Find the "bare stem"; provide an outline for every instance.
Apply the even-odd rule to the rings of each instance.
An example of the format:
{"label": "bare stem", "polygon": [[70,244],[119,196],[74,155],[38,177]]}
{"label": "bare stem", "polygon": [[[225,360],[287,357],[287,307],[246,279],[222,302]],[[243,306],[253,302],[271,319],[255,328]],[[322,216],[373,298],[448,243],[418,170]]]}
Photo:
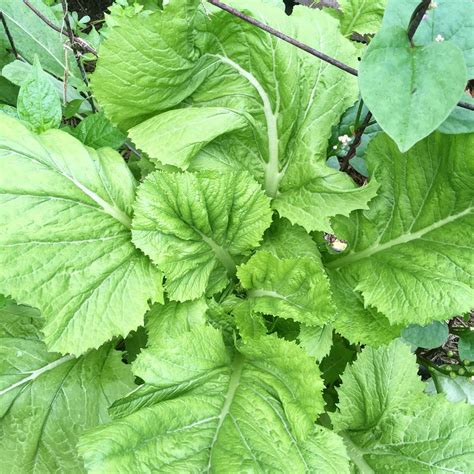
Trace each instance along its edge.
{"label": "bare stem", "polygon": [[415,9],[410,19],[408,27],[408,37],[411,43],[412,42],[414,35],[424,16],[431,3],[431,0],[422,0]]}
{"label": "bare stem", "polygon": [[370,110],[366,116],[363,122],[358,127],[355,132],[354,139],[350,146],[348,151],[346,155],[341,159],[340,166],[341,171],[346,171],[349,166],[349,162],[356,154],[357,148],[361,142],[362,136],[365,130],[369,124],[372,117]]}
{"label": "bare stem", "polygon": [[11,51],[17,59],[21,59],[21,57],[18,52],[15,46],[13,38],[7,24],[3,14],[4,13],[0,12],[0,20],[1,22],[9,42],[11,49]]}
{"label": "bare stem", "polygon": [[[88,81],[86,72],[81,58],[81,55],[77,48],[77,43],[70,23],[68,5],[67,0],[61,0],[64,18],[64,22],[71,47],[76,60],[77,65],[81,74],[82,79],[86,86],[89,87],[89,83]],[[87,99],[91,106],[92,111],[96,112],[95,105],[92,96],[88,95]]]}

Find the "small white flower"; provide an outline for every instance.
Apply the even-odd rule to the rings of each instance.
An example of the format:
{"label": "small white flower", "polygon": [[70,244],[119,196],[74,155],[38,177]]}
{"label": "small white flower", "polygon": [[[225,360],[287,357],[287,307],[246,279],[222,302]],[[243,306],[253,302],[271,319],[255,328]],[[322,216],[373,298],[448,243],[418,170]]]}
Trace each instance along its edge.
{"label": "small white flower", "polygon": [[351,138],[347,135],[343,135],[338,137],[339,142],[343,144],[343,145],[347,145],[351,140]]}
{"label": "small white flower", "polygon": [[432,9],[434,9],[438,7],[438,6],[437,2],[433,1],[430,4],[429,8]]}
{"label": "small white flower", "polygon": [[337,150],[338,146],[336,145],[334,145],[333,148],[335,150]]}
{"label": "small white flower", "polygon": [[443,42],[445,38],[442,35],[438,34],[435,39],[436,42]]}

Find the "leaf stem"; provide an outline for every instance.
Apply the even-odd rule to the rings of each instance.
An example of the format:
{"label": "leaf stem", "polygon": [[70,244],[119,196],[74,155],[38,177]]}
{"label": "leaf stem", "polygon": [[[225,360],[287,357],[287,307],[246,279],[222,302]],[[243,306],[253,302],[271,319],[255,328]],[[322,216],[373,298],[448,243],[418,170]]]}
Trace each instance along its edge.
{"label": "leaf stem", "polygon": [[408,34],[408,38],[413,46],[413,39],[414,35],[431,3],[431,0],[422,0],[417,6],[414,11],[411,17],[409,22],[407,34]]}
{"label": "leaf stem", "polygon": [[364,452],[350,439],[349,435],[345,432],[338,433],[343,439],[347,449],[348,454],[350,458],[357,468],[360,474],[375,474],[375,472],[368,464],[363,457]]}
{"label": "leaf stem", "polygon": [[341,171],[346,171],[349,166],[349,162],[356,154],[357,148],[361,142],[362,137],[365,130],[368,126],[371,120],[372,116],[371,112],[369,111],[361,125],[356,129],[354,138],[346,155],[340,159],[340,167]]}

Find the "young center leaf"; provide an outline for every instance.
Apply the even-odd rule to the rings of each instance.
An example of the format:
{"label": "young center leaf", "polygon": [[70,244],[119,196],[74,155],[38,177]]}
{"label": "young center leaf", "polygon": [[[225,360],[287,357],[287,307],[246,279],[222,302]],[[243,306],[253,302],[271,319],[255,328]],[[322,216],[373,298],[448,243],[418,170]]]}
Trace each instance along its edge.
{"label": "young center leaf", "polygon": [[461,50],[454,43],[434,41],[424,46],[412,45],[408,38],[406,29],[398,27],[389,27],[381,30],[370,44],[361,62],[359,70],[359,85],[364,101],[384,131],[393,138],[402,152],[406,151],[441,125],[462,97],[467,80],[465,61]]}
{"label": "young center leaf", "polygon": [[335,431],[343,436],[356,473],[396,472],[430,472],[434,473],[451,472],[469,472],[472,462],[472,453],[474,449],[474,414],[472,408],[465,403],[453,404],[446,401],[442,395],[430,396],[423,393],[424,385],[418,375],[415,355],[402,342],[396,341],[386,347],[375,349],[367,347],[352,366],[346,369],[342,378],[342,385],[338,390],[339,398],[338,411],[331,416]]}
{"label": "young center leaf", "polygon": [[[367,203],[376,193],[376,182],[359,188],[345,174],[325,166],[326,149],[332,126],[357,97],[356,81],[353,77],[234,17],[209,5],[204,8],[198,0],[171,0],[164,8],[145,17],[119,18],[102,47],[98,65],[92,79],[92,88],[109,118],[130,134],[137,146],[148,154],[153,160],[191,170],[246,171],[252,174],[274,200],[273,206],[282,215],[310,230],[331,230],[329,219],[338,214],[348,215],[354,209],[367,208]],[[235,5],[258,19],[352,65],[356,49],[339,33],[337,21],[324,12],[298,8],[290,18],[280,8],[267,2],[238,1]]]}
{"label": "young center leaf", "polygon": [[134,373],[147,382],[144,386],[112,406],[113,421],[86,434],[81,440],[79,448],[89,472],[161,471],[200,472],[218,472],[269,471],[282,470],[323,472],[336,466],[343,472],[348,472],[347,461],[340,439],[324,430],[314,428],[313,421],[323,405],[320,393],[322,383],[313,360],[294,344],[271,336],[266,336],[239,346],[238,350],[225,348],[220,330],[204,326],[196,326],[176,337],[165,338],[153,344],[140,355],[134,365]]}
{"label": "young center leaf", "polygon": [[130,231],[132,206],[135,196],[135,182],[121,156],[108,147],[97,151],[86,147],[65,132],[51,130],[41,135],[35,135],[17,120],[0,113],[0,220],[2,231],[0,235],[0,291],[23,303],[39,308],[45,320],[44,339],[50,350],[65,353],[81,354],[90,348],[96,348],[113,336],[124,335],[142,323],[149,300],[161,300],[161,274],[144,255],[132,245]]}
{"label": "young center leaf", "polygon": [[0,310],[0,435],[1,443],[0,452],[2,469],[8,472],[83,472],[83,461],[77,456],[76,446],[79,436],[85,431],[109,420],[107,409],[114,400],[123,396],[133,388],[133,378],[130,370],[121,361],[121,354],[114,350],[114,344],[107,344],[77,359],[49,352],[39,338],[42,321],[38,310],[24,306],[19,306],[8,299]]}
{"label": "young center leaf", "polygon": [[205,293],[211,295],[222,289],[235,274],[236,264],[240,263],[242,257],[259,244],[264,232],[271,222],[271,211],[268,199],[253,178],[246,173],[203,173],[199,174],[156,171],[147,177],[138,190],[133,227],[133,243],[148,255],[165,274],[167,291],[171,299],[181,301],[198,298]]}
{"label": "young center leaf", "polygon": [[293,319],[311,326],[317,326],[331,321],[334,316],[334,307],[332,303],[328,279],[320,261],[309,257],[303,257],[288,259],[281,259],[267,252],[259,251],[249,261],[239,267],[237,275],[250,300],[255,311],[280,317]]}
{"label": "young center leaf", "polygon": [[17,111],[19,118],[29,123],[34,131],[40,133],[52,128],[59,128],[62,117],[61,101],[54,87],[46,74],[43,70],[37,57],[35,57],[35,62],[27,78],[20,88],[17,103]]}
{"label": "young center leaf", "polygon": [[466,151],[474,147],[474,135],[442,135],[436,132],[404,154],[400,153],[395,143],[386,135],[378,135],[369,145],[367,157],[369,169],[381,185],[380,195],[372,202],[370,211],[354,213],[349,219],[340,218],[335,225],[337,236],[349,242],[348,249],[327,264],[330,269],[340,272],[356,283],[355,290],[362,293],[365,306],[372,306],[385,315],[391,324],[406,323],[426,324],[433,320],[449,319],[472,308],[474,293],[472,289],[472,264],[470,244],[473,219],[472,189],[473,161],[466,158]]}

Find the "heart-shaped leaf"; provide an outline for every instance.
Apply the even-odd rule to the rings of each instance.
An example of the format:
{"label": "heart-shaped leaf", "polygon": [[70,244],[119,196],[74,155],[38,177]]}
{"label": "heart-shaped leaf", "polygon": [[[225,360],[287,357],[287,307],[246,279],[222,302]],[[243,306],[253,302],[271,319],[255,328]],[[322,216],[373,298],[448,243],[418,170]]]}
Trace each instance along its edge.
{"label": "heart-shaped leaf", "polygon": [[462,52],[457,46],[449,42],[434,42],[421,47],[411,45],[405,30],[399,27],[390,27],[382,30],[371,43],[361,63],[359,71],[359,84],[363,99],[384,131],[393,138],[402,152],[406,151],[417,142],[431,133],[446,119],[461,97],[467,80],[466,66]]}

